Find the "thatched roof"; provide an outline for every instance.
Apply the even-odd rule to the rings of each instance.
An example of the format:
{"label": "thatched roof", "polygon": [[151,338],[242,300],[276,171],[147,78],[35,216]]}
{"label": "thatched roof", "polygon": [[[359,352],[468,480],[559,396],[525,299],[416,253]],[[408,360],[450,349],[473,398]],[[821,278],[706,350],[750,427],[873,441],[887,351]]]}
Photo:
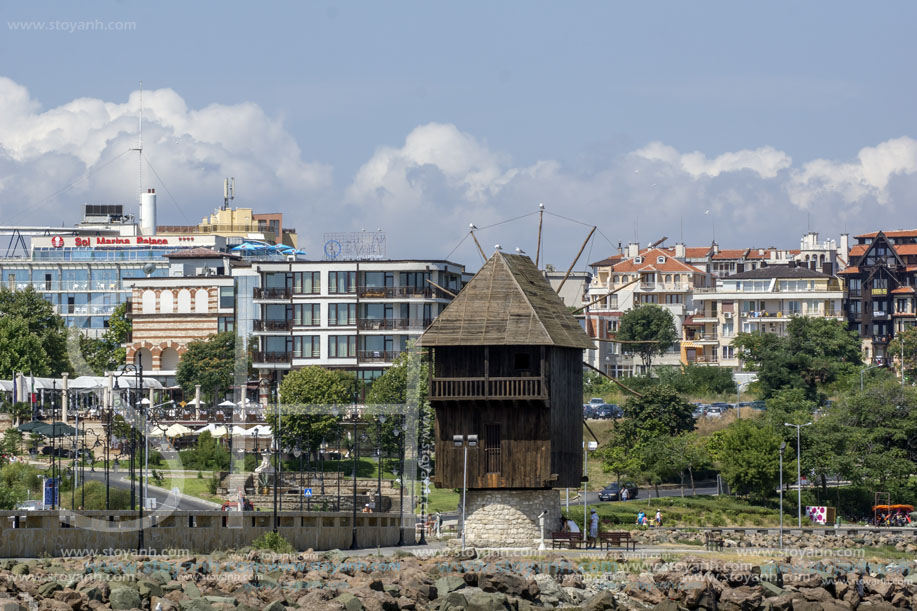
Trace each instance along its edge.
{"label": "thatched roof", "polygon": [[435,320],[420,339],[420,345],[427,347],[440,346],[508,345],[541,345],[587,349],[595,349],[594,344],[528,256],[507,254],[497,251],[483,266],[459,294]]}

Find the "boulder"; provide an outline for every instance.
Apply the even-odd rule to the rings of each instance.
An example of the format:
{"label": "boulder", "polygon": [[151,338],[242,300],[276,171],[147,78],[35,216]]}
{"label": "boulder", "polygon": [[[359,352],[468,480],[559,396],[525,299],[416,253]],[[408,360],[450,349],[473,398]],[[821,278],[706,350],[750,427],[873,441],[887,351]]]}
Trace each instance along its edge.
{"label": "boulder", "polygon": [[140,608],[141,602],[141,598],[137,590],[124,586],[119,586],[112,589],[109,595],[109,601],[110,605],[113,610],[124,610]]}
{"label": "boulder", "polygon": [[546,574],[538,574],[534,576],[534,580],[538,586],[541,597],[552,597],[557,599],[557,600],[566,602],[568,598],[564,591],[554,578]]}
{"label": "boulder", "polygon": [[14,600],[10,599],[0,599],[0,611],[23,611],[19,604]]}
{"label": "boulder", "polygon": [[138,592],[143,599],[148,599],[154,596],[160,597],[164,593],[160,585],[151,580],[143,580],[137,583],[137,588]]}
{"label": "boulder", "polygon": [[19,563],[12,566],[11,573],[14,575],[25,575],[30,574],[30,568],[28,564],[23,563]]}
{"label": "boulder", "polygon": [[719,607],[725,611],[743,611],[758,608],[764,598],[760,588],[745,585],[735,588],[725,588],[721,593],[719,599]]}
{"label": "boulder", "polygon": [[280,600],[274,600],[265,606],[261,611],[285,611],[285,607]]}
{"label": "boulder", "polygon": [[587,599],[582,605],[583,611],[598,611],[615,610],[619,608],[619,606],[613,594],[609,590],[604,590]]}
{"label": "boulder", "polygon": [[43,597],[51,597],[54,593],[63,589],[63,587],[57,582],[52,581],[41,584],[38,588],[38,593]]}
{"label": "boulder", "polygon": [[506,594],[493,592],[475,591],[466,597],[467,604],[466,609],[469,611],[505,611],[508,607]]}
{"label": "boulder", "polygon": [[624,589],[624,593],[631,598],[651,605],[656,605],[663,601],[665,597],[657,587],[655,583],[644,580],[639,580],[627,584]]}
{"label": "boulder", "polygon": [[364,607],[361,601],[357,597],[352,594],[346,592],[333,599],[333,601],[339,603],[345,611],[363,611]]}
{"label": "boulder", "polygon": [[454,591],[447,594],[441,601],[438,606],[439,611],[462,611],[468,608],[468,602],[463,593],[456,591]]}
{"label": "boulder", "polygon": [[[444,596],[450,593],[466,586],[465,580],[461,576],[452,574],[438,578],[433,585],[436,593],[440,596]],[[432,597],[435,598],[436,594]]]}
{"label": "boulder", "polygon": [[198,598],[184,599],[179,602],[179,605],[182,611],[214,611],[214,608],[209,601],[203,598],[199,597]]}

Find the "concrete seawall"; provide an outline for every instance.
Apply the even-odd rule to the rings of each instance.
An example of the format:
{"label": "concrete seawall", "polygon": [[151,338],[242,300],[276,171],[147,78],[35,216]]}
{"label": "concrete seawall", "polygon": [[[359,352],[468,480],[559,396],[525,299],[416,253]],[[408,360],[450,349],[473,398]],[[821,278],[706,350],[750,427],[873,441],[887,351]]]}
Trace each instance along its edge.
{"label": "concrete seawall", "polygon": [[[85,511],[78,514],[54,511],[1,511],[0,516],[0,557],[26,557],[74,555],[83,550],[100,554],[105,550],[135,550],[138,543],[138,513],[129,511]],[[174,550],[187,550],[193,554],[246,547],[262,535],[273,530],[272,514],[267,512],[174,511],[164,515],[144,515],[144,548],[151,551]],[[349,549],[354,528],[351,512],[279,512],[278,532],[298,550]],[[399,515],[395,513],[357,514],[356,525],[358,547],[395,546],[399,539]],[[406,544],[414,543],[414,517],[405,515],[404,520],[404,539]]]}

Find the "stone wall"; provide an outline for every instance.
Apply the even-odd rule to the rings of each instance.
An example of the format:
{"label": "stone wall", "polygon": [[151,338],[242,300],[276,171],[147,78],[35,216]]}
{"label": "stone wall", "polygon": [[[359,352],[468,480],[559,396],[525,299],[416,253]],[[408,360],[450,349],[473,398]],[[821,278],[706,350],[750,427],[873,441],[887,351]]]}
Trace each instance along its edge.
{"label": "stone wall", "polygon": [[[917,552],[917,529],[900,529],[895,531],[875,528],[851,529],[810,529],[806,531],[788,528],[784,530],[783,543],[784,548],[800,548],[818,550],[856,549],[863,547],[893,546],[899,551],[911,553]],[[780,537],[777,529],[731,529],[717,532],[716,537],[722,539],[726,548],[780,548]],[[639,543],[651,545],[668,544],[693,545],[704,545],[705,535],[710,529],[695,530],[667,529],[651,529],[644,530],[631,530],[632,535]]]}
{"label": "stone wall", "polygon": [[559,495],[556,490],[468,490],[466,500],[466,542],[467,546],[486,547],[537,547],[540,541],[541,533],[538,516],[545,511],[545,538],[549,538],[552,531],[556,531],[561,516]]}
{"label": "stone wall", "polygon": [[[134,550],[138,543],[138,531],[135,527],[136,511],[87,511],[77,515],[61,515],[56,511],[1,511],[0,516],[0,558],[18,557],[59,556],[71,550]],[[248,546],[257,538],[273,529],[272,514],[265,512],[176,511],[152,518],[145,516],[144,548],[152,550],[181,549],[196,553],[236,549]],[[279,531],[297,550],[317,550],[348,549],[351,544],[354,524],[350,513],[315,512],[305,513],[287,511],[279,513]],[[358,514],[356,524],[358,547],[394,546],[399,540],[399,516],[395,514]],[[404,516],[404,539],[410,545],[414,539],[414,516]]]}

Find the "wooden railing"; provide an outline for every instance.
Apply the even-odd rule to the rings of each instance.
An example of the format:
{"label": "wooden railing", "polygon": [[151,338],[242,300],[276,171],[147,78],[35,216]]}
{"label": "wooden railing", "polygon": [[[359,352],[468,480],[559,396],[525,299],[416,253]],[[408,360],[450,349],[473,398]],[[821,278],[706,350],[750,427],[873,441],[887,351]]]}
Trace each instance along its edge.
{"label": "wooden railing", "polygon": [[542,377],[476,377],[472,378],[436,378],[432,379],[431,399],[438,400],[452,400],[475,399],[484,400],[543,399],[547,398],[547,390]]}
{"label": "wooden railing", "polygon": [[255,363],[291,363],[291,352],[254,352],[252,361]]}
{"label": "wooden railing", "polygon": [[422,319],[396,318],[394,319],[361,319],[357,321],[357,327],[361,330],[387,330],[410,329],[425,329],[432,323],[432,319]]}
{"label": "wooden railing", "polygon": [[292,294],[291,289],[285,288],[256,288],[253,289],[253,297],[255,300],[262,299],[290,299]]}
{"label": "wooden railing", "polygon": [[361,298],[397,298],[399,297],[430,298],[434,296],[433,289],[429,287],[413,287],[409,286],[393,287],[382,287],[360,286],[357,291]]}
{"label": "wooden railing", "polygon": [[292,321],[288,320],[264,320],[256,319],[252,321],[253,323],[253,330],[257,332],[267,332],[288,331],[291,329]]}

